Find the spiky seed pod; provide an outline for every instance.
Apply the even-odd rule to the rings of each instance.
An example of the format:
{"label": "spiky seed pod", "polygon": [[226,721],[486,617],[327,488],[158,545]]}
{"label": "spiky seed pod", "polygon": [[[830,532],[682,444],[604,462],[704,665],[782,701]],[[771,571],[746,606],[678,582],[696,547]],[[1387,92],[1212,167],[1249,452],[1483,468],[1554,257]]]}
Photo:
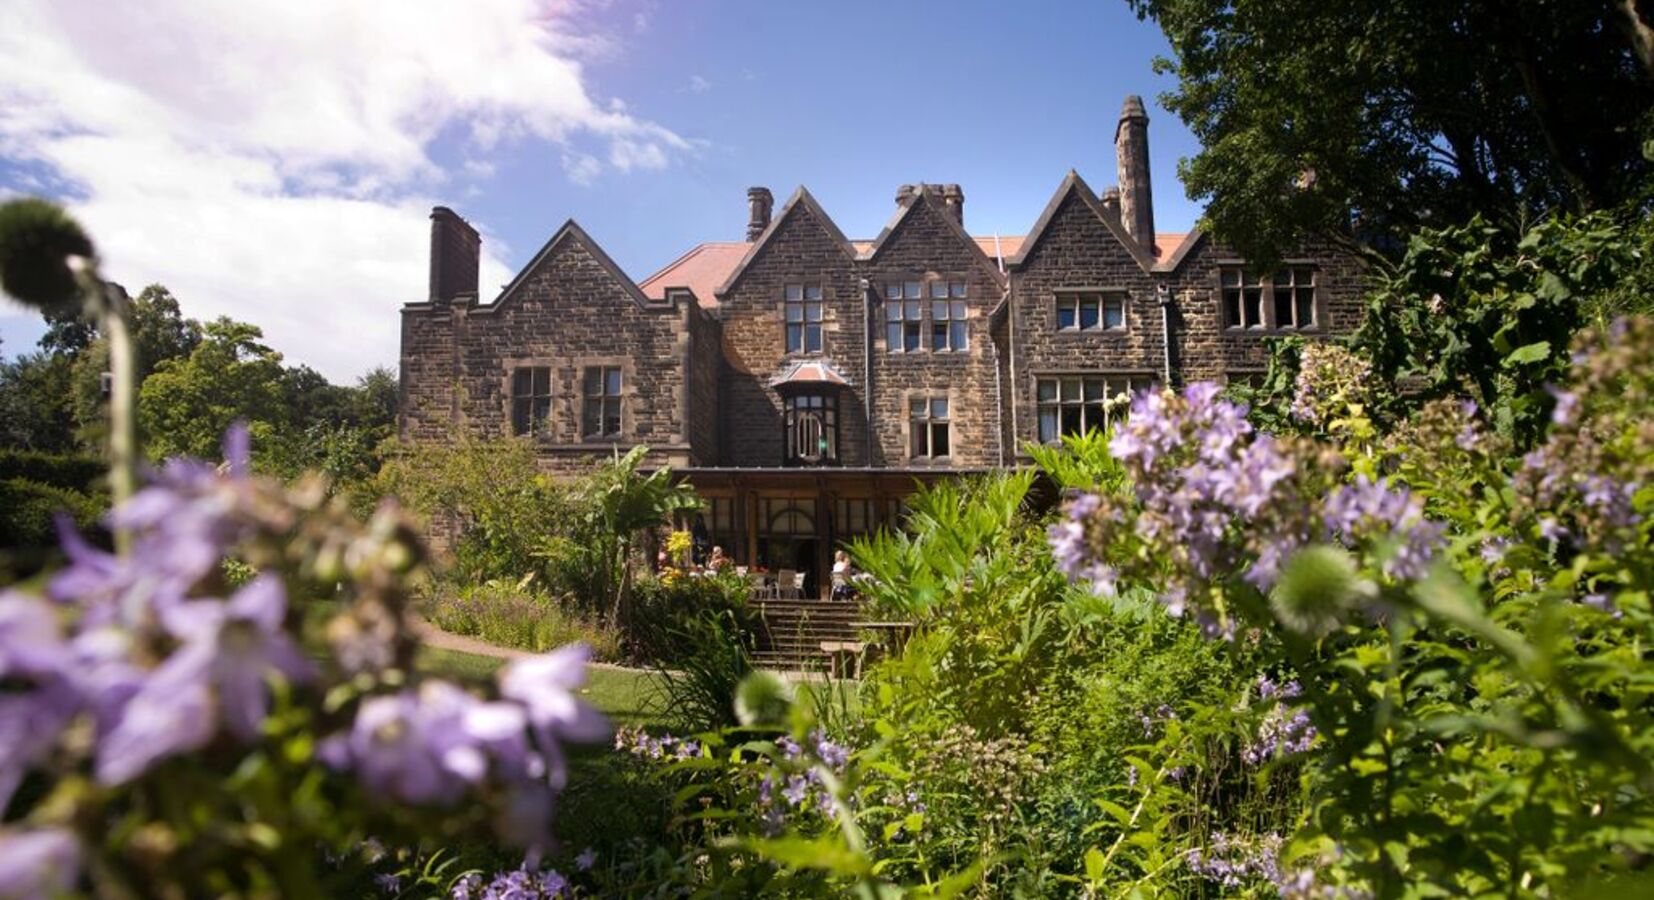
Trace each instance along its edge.
{"label": "spiky seed pod", "polygon": [[19,300],[46,312],[74,312],[80,288],[70,262],[73,257],[91,258],[94,254],[92,242],[79,224],[58,206],[36,198],[23,198],[0,205],[0,287]]}
{"label": "spiky seed pod", "polygon": [[1288,561],[1270,596],[1271,606],[1278,620],[1293,631],[1313,637],[1329,633],[1337,627],[1347,612],[1375,598],[1377,586],[1359,576],[1355,561],[1344,549],[1326,545],[1312,545],[1297,552]]}
{"label": "spiky seed pod", "polygon": [[751,673],[743,679],[737,689],[735,700],[735,711],[741,724],[748,727],[763,726],[775,727],[786,724],[793,702],[793,693],[790,685],[780,676],[774,672],[759,670]]}

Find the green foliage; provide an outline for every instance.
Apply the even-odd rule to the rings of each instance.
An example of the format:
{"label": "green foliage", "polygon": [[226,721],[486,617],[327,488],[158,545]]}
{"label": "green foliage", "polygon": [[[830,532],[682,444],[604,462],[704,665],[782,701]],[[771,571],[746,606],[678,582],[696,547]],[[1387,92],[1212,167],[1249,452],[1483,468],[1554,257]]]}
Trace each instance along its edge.
{"label": "green foliage", "polygon": [[1369,300],[1367,317],[1354,345],[1371,359],[1379,384],[1393,384],[1416,379],[1423,387],[1409,402],[1469,391],[1491,414],[1499,432],[1525,446],[1541,435],[1551,404],[1543,386],[1560,382],[1568,371],[1567,343],[1585,323],[1586,303],[1618,284],[1635,260],[1636,252],[1620,227],[1603,215],[1572,221],[1548,219],[1532,227],[1511,245],[1503,231],[1476,218],[1467,226],[1424,232],[1414,237],[1396,270],[1383,276]]}
{"label": "green foliage", "polygon": [[1346,234],[1354,214],[1359,235],[1382,243],[1399,241],[1416,228],[1458,224],[1479,213],[1510,224],[1550,210],[1608,209],[1638,201],[1651,166],[1642,151],[1654,105],[1654,83],[1636,65],[1617,4],[1519,1],[1496,10],[1468,0],[1404,0],[1379,7],[1300,0],[1238,5],[1220,0],[1128,0],[1135,12],[1158,23],[1172,46],[1172,58],[1156,64],[1179,80],[1161,102],[1189,127],[1202,147],[1178,169],[1191,198],[1209,201],[1204,217],[1214,231],[1256,262],[1278,259],[1306,235]]}
{"label": "green foliage", "polygon": [[262,331],[255,326],[222,318],[205,325],[203,338],[188,357],[163,360],[144,381],[139,392],[138,411],[148,453],[154,458],[183,455],[207,459],[216,458],[224,433],[237,420],[247,420],[253,428],[255,447],[273,447],[282,444],[281,434],[288,421],[282,392],[283,370],[280,354],[262,343]]}
{"label": "green foliage", "polygon": [[108,494],[86,492],[20,477],[0,477],[0,583],[11,579],[4,576],[23,574],[38,567],[48,550],[58,544],[54,516],[65,513],[82,531],[93,531],[109,506]]}
{"label": "green foliage", "polygon": [[88,491],[98,487],[107,475],[107,463],[95,457],[24,450],[0,449],[0,479],[21,478],[72,490]]}
{"label": "green foliage", "polygon": [[619,627],[629,627],[633,619],[630,588],[633,550],[641,531],[668,525],[676,513],[693,510],[702,505],[691,487],[677,482],[670,468],[662,466],[644,475],[641,469],[650,449],[640,444],[621,457],[601,465],[580,486],[579,495],[584,505],[585,534],[597,549],[607,586],[612,593],[611,620]]}
{"label": "green foliage", "polygon": [[0,362],[0,446],[54,453],[67,453],[77,449],[73,426],[72,391],[72,359],[68,355],[51,353],[30,353]]}
{"label": "green foliage", "polygon": [[671,626],[657,626],[679,645],[655,663],[655,690],[663,698],[664,716],[670,726],[682,732],[695,732],[737,725],[740,710],[761,708],[764,704],[748,702],[744,708],[742,690],[751,693],[748,678],[755,670],[751,657],[752,631],[731,610],[707,610],[691,616],[679,616]]}
{"label": "green foliage", "polygon": [[[634,658],[657,662],[669,666],[688,661],[703,651],[702,643],[748,642],[757,623],[748,605],[751,588],[749,581],[730,570],[716,574],[690,574],[670,568],[658,576],[643,576],[633,584],[634,619],[628,634],[629,648]],[[722,631],[707,635],[697,634],[691,637],[688,632],[704,630],[708,619],[713,619]]]}
{"label": "green foliage", "polygon": [[620,637],[602,623],[590,621],[567,604],[528,587],[499,580],[493,580],[459,590],[456,594],[439,594],[430,613],[431,620],[444,631],[475,637],[492,644],[541,654],[570,643],[583,642],[592,647],[595,659],[617,662],[621,656]]}

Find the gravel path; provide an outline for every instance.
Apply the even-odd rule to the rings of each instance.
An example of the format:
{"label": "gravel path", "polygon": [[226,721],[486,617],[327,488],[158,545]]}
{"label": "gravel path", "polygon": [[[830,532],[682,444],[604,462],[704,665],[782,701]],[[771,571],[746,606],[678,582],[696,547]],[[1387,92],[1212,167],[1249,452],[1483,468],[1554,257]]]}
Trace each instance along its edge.
{"label": "gravel path", "polygon": [[[423,619],[418,619],[415,626],[424,646],[488,657],[507,660],[533,655],[528,651],[491,644],[476,638],[447,632]],[[652,673],[654,669],[644,669],[597,661],[588,662],[589,667],[639,673]]]}

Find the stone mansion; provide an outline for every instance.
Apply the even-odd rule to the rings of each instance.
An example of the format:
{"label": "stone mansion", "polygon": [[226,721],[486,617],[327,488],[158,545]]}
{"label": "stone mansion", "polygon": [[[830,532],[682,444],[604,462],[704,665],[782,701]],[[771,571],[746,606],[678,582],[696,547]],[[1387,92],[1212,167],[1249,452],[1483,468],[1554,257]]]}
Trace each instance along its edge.
{"label": "stone mansion", "polygon": [[1105,425],[1116,408],[1104,399],[1150,385],[1247,376],[1263,369],[1265,335],[1345,333],[1359,324],[1361,267],[1330,243],[1307,246],[1270,272],[1258,271],[1202,233],[1156,233],[1149,173],[1147,114],[1136,96],[1127,98],[1115,131],[1119,186],[1098,194],[1070,170],[1025,235],[973,235],[967,230],[962,189],[954,184],[903,185],[886,228],[870,240],[848,240],[806,188],[799,187],[777,211],[768,188],[750,188],[745,240],[701,243],[638,283],[570,219],[494,299],[478,296],[480,235],[455,212],[440,206],[432,214],[429,298],[401,310],[401,431],[406,440],[442,440],[459,431],[486,437],[521,435],[532,440],[546,471],[571,474],[638,443],[694,484],[708,505],[695,527],[739,562],[809,571],[814,587],[839,542],[897,520],[903,499],[919,481],[1023,463],[1026,445]]}

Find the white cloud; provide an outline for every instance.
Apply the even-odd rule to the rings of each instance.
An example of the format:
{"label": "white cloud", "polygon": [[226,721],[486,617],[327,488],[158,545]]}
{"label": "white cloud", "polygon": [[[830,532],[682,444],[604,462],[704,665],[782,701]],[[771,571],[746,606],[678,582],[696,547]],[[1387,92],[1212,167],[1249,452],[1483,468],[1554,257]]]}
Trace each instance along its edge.
{"label": "white cloud", "polygon": [[703,94],[709,91],[712,86],[711,82],[703,76],[696,74],[691,77],[688,86],[689,91],[696,94]]}
{"label": "white cloud", "polygon": [[[0,6],[0,157],[47,167],[75,191],[70,203],[98,240],[110,276],[134,289],[154,280],[168,284],[194,316],[232,315],[261,325],[274,346],[340,380],[396,358],[399,304],[424,296],[431,185],[447,176],[428,154],[439,134],[462,134],[468,146],[463,171],[475,179],[493,174],[485,153],[506,140],[535,139],[560,144],[570,180],[588,184],[605,170],[659,169],[694,148],[689,141],[590,93],[579,61],[610,46],[601,34],[576,35],[563,0],[388,0],[340,3],[317,0],[167,0],[138,4],[77,0],[9,0]],[[483,295],[507,279],[505,247],[485,239]]]}

